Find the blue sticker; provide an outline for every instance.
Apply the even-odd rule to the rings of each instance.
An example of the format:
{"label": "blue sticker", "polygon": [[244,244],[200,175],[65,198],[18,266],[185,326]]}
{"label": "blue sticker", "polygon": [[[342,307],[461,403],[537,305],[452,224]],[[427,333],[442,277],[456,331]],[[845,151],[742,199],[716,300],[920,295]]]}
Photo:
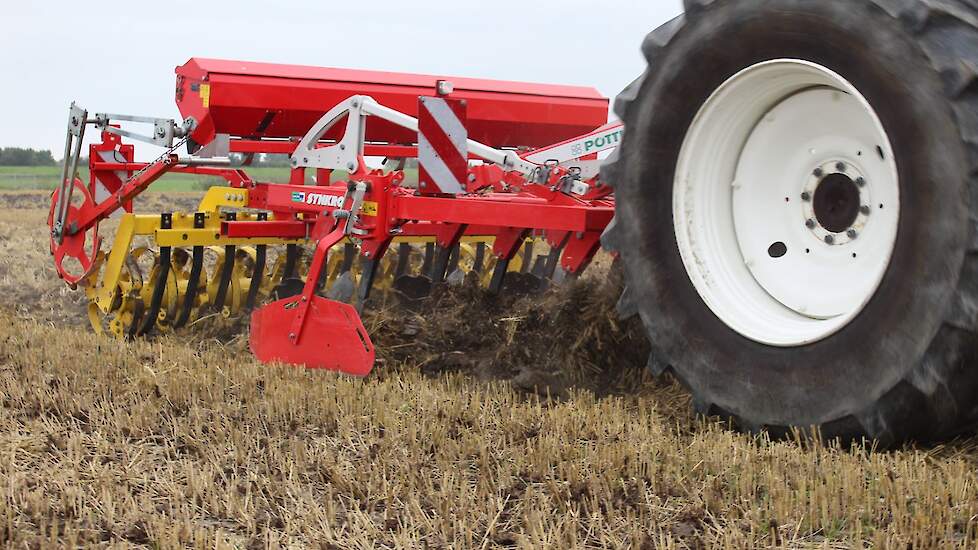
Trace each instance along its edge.
{"label": "blue sticker", "polygon": [[303,192],[292,192],[291,195],[291,200],[294,202],[305,202],[305,193]]}

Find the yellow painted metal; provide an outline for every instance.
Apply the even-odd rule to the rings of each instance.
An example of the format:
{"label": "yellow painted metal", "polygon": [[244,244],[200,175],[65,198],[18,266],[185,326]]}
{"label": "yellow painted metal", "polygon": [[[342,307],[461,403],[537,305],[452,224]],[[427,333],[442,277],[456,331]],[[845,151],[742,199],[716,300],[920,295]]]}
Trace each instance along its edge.
{"label": "yellow painted metal", "polygon": [[220,207],[239,208],[243,208],[247,207],[249,196],[249,191],[245,189],[229,187],[210,187],[201,201],[198,206],[198,212],[213,213],[217,213]]}

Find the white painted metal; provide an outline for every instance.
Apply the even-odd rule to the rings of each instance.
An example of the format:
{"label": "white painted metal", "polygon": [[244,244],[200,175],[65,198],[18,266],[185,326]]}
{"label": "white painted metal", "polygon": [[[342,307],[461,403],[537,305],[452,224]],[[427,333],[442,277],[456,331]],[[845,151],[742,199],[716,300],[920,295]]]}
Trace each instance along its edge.
{"label": "white painted metal", "polygon": [[[326,113],[302,139],[292,157],[293,165],[299,167],[348,170],[353,171],[359,167],[358,159],[363,153],[366,117],[370,115],[383,119],[416,133],[418,129],[417,119],[380,104],[368,96],[352,96]],[[468,150],[478,157],[507,169],[526,175],[532,174],[537,165],[522,158],[514,151],[499,150],[472,140],[467,140]],[[326,147],[318,147],[318,142],[345,114],[349,114],[346,130],[340,142]]]}
{"label": "white painted metal", "polygon": [[[747,338],[772,346],[789,347],[805,345],[829,337],[853,320],[875,294],[892,257],[899,220],[899,182],[891,144],[874,110],[854,86],[836,72],[810,62],[785,59],[756,64],[729,79],[706,102],[691,125],[680,152],[674,185],[674,222],[677,241],[689,278],[705,302],[723,322]],[[858,196],[863,209],[850,227],[840,233],[831,233],[819,223],[811,202],[803,200],[803,193],[812,197],[825,176],[840,172],[854,181],[862,177]],[[777,243],[784,244],[785,255],[769,254]]]}
{"label": "white painted metal", "polygon": [[617,148],[620,143],[624,130],[624,125],[620,122],[614,122],[585,135],[550,146],[535,150],[525,155],[524,159],[538,164],[542,164],[552,160],[562,164],[585,156],[599,153]]}

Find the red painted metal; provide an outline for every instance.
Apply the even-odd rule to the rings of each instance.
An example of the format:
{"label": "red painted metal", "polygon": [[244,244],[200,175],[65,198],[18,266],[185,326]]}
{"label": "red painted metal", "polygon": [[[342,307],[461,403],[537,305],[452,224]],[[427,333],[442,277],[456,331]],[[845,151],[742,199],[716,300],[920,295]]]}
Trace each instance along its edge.
{"label": "red painted metal", "polygon": [[[608,100],[593,88],[522,83],[469,78],[420,75],[195,58],[177,68],[176,100],[183,117],[193,116],[200,124],[192,136],[200,144],[208,143],[216,132],[241,137],[291,138],[304,135],[327,110],[353,95],[370,95],[380,103],[411,116],[418,115],[417,97],[433,93],[438,80],[448,80],[455,86],[451,98],[468,101],[468,129],[470,138],[494,147],[540,147],[586,133],[608,121]],[[367,141],[392,144],[414,144],[417,138],[411,132],[380,120],[372,120],[367,127]]]}
{"label": "red painted metal", "polygon": [[313,368],[336,370],[355,376],[366,376],[371,371],[375,356],[375,350],[357,312],[352,306],[316,296],[315,292],[329,249],[345,238],[344,227],[338,226],[318,241],[302,295],[277,301],[256,310],[252,315],[250,344],[254,354],[263,362],[277,361]]}
{"label": "red painted metal", "polygon": [[[81,180],[77,178],[71,183],[74,187],[72,196],[82,198],[80,206],[72,204],[68,206],[66,229],[60,243],[52,234],[50,238],[50,248],[59,277],[73,287],[87,277],[95,268],[96,257],[102,241],[98,234],[98,221],[88,226],[79,226],[75,220],[83,217],[85,213],[92,211],[95,205],[93,197]],[[60,188],[52,194],[47,226],[53,227],[55,214],[61,191]]]}

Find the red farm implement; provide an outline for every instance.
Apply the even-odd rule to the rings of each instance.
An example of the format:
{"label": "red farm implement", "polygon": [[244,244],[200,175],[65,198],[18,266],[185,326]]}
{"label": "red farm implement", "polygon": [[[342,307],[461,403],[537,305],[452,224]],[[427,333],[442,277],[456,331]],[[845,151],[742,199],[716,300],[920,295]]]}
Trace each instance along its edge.
{"label": "red farm implement", "polygon": [[[614,147],[621,136],[621,125],[606,125],[608,101],[591,89],[477,80],[194,59],[177,69],[176,98],[183,122],[71,110],[63,186],[53,195],[50,219],[52,249],[60,276],[73,285],[83,283],[91,299],[90,316],[95,329],[129,337],[180,327],[211,313],[252,310],[251,347],[259,359],[367,375],[374,361],[374,348],[358,315],[378,281],[417,296],[436,284],[472,273],[497,293],[509,278],[529,278],[539,284],[558,275],[575,276],[588,266],[614,213],[611,191],[596,178],[596,154]],[[211,187],[194,213],[132,214],[132,200],[169,172],[221,177],[227,184]],[[252,179],[247,168],[259,154],[289,154],[292,163],[288,182],[272,183]],[[89,146],[90,180],[84,183],[75,176],[85,130],[90,125],[101,131],[102,142]],[[126,137],[165,147],[167,151],[151,163],[133,162],[133,146],[121,143]],[[99,223],[123,210],[111,251],[100,251]],[[119,128],[121,122],[152,124],[151,136]],[[419,177],[412,185],[404,182],[416,158]],[[384,158],[386,169],[369,167],[368,158]],[[308,263],[300,259],[306,243],[314,248]],[[151,246],[133,246],[137,236],[151,241]],[[184,144],[191,156],[177,153]]]}

